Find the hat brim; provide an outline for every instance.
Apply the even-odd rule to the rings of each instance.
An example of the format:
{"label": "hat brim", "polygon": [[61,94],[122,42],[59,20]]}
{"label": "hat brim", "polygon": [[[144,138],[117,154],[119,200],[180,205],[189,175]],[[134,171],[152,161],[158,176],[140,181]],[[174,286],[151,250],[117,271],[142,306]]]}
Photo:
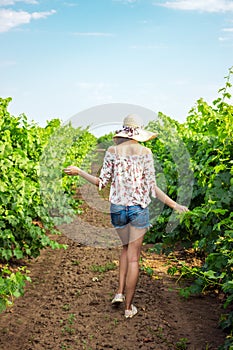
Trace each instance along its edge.
{"label": "hat brim", "polygon": [[124,131],[121,131],[113,136],[114,137],[119,137],[132,139],[137,141],[142,142],[148,141],[157,137],[157,134],[151,132],[143,129],[140,129],[139,133],[135,135],[129,136],[129,133]]}

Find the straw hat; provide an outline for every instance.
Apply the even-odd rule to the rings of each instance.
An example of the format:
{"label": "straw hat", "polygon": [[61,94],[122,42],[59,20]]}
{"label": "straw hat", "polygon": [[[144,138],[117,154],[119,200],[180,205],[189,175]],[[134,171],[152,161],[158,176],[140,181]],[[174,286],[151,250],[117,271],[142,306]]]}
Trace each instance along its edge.
{"label": "straw hat", "polygon": [[157,135],[157,134],[151,132],[144,129],[143,126],[143,122],[141,118],[137,115],[133,114],[129,114],[131,115],[126,116],[123,121],[123,127],[121,130],[117,131],[114,137],[120,137],[132,139],[140,142],[144,142],[152,139],[158,136]]}

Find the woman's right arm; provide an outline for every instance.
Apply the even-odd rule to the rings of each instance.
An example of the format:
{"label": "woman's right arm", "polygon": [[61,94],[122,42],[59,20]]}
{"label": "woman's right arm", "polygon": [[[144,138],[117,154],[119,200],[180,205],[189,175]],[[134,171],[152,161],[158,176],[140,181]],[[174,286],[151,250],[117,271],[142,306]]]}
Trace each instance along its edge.
{"label": "woman's right arm", "polygon": [[78,175],[82,177],[89,182],[94,185],[99,186],[99,178],[92,175],[75,166],[69,166],[63,170],[68,175],[73,176]]}

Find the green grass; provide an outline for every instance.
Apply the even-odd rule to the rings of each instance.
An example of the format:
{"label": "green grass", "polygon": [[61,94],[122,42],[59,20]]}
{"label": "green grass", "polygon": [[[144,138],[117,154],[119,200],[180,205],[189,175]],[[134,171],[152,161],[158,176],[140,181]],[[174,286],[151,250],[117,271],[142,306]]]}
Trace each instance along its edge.
{"label": "green grass", "polygon": [[104,273],[111,270],[115,270],[117,266],[116,265],[114,262],[110,262],[103,265],[91,265],[90,268],[91,271],[100,273]]}

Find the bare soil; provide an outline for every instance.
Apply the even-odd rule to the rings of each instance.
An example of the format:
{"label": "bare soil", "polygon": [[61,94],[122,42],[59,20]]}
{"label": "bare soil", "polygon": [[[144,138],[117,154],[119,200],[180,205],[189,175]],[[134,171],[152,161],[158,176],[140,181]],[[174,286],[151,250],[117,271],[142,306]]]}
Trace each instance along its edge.
{"label": "bare soil", "polygon": [[[223,311],[220,300],[213,294],[191,297],[187,300],[180,297],[178,291],[177,277],[173,277],[167,274],[167,265],[169,261],[167,257],[148,252],[148,246],[143,246],[142,257],[143,265],[153,268],[155,272],[151,278],[145,271],[141,270],[134,302],[140,312],[132,319],[124,319],[124,304],[114,308],[110,303],[117,287],[118,272],[117,267],[120,250],[119,246],[105,247],[89,246],[83,245],[83,232],[79,243],[77,235],[75,241],[64,235],[59,236],[58,241],[69,245],[67,250],[55,250],[47,249],[37,258],[26,263],[30,272],[32,282],[27,285],[24,296],[16,300],[14,306],[1,314],[0,323],[0,350],[79,350],[83,349],[90,350],[98,349],[133,350],[180,350],[184,349],[193,350],[214,350],[224,342],[225,335],[218,326],[218,320]],[[103,227],[107,230],[110,226],[108,214],[101,215],[84,203],[81,218],[86,222],[95,223],[93,235],[96,234],[96,227]],[[90,235],[91,226],[86,226]],[[85,224],[82,228],[85,232]]]}

